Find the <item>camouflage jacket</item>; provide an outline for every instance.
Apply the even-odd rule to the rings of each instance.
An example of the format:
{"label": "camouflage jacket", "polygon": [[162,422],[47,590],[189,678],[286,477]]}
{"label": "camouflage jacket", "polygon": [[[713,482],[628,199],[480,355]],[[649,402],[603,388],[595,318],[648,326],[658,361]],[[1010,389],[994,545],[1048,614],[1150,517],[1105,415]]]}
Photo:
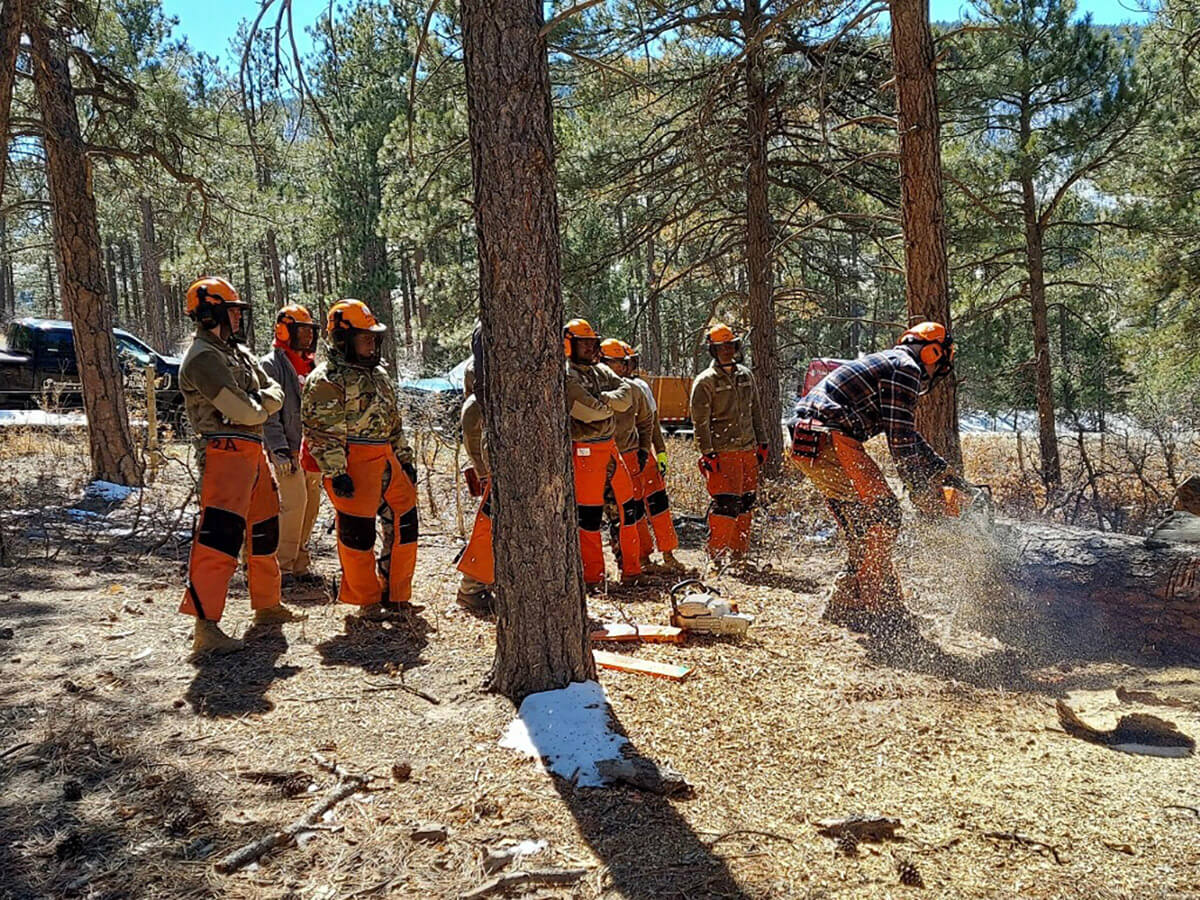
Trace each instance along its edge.
{"label": "camouflage jacket", "polygon": [[207,330],[199,328],[181,363],[179,382],[190,424],[199,444],[210,437],[229,437],[262,440],[264,421],[281,407],[283,400],[282,389],[267,374],[252,353],[243,345],[226,342]]}
{"label": "camouflage jacket", "polygon": [[348,445],[353,443],[390,444],[401,462],[411,462],[413,454],[404,434],[399,406],[388,374],[382,366],[369,369],[349,365],[338,351],[331,349],[328,359],[307,376],[302,395],[301,418],[308,447],[323,476],[332,477],[346,472]]}

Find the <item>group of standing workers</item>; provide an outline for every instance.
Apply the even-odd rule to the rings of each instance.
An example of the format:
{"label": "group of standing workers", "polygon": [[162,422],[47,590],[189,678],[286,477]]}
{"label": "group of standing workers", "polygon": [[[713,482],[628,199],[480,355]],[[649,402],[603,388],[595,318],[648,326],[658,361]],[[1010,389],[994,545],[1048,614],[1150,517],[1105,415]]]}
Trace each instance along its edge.
{"label": "group of standing workers", "polygon": [[[330,308],[326,324],[327,360],[316,366],[317,325],[304,307],[288,305],[277,314],[273,350],[260,362],[239,339],[246,304],[226,280],[210,277],[195,281],[187,291],[187,313],[197,324],[195,337],[181,364],[180,386],[196,441],[200,471],[200,515],[193,539],[182,611],[197,618],[192,648],[197,652],[231,653],[242,645],[219,628],[230,580],[243,553],[255,624],[282,624],[300,619],[280,602],[284,580],[313,580],[307,546],[317,514],[322,484],[335,510],[341,575],[338,600],[355,606],[363,619],[382,620],[420,609],[410,605],[418,533],[415,472],[394,389],[380,359],[382,326],[361,300],[341,300]],[[382,552],[376,555],[377,522],[382,525]]]}
{"label": "group of standing workers", "polygon": [[[239,339],[245,304],[228,281],[208,276],[190,285],[186,310],[198,328],[181,366],[180,385],[199,452],[200,508],[181,611],[195,617],[194,651],[230,653],[243,645],[219,628],[230,580],[242,555],[255,623],[280,624],[301,619],[280,603],[283,586],[321,580],[311,572],[308,546],[323,488],[335,510],[340,576],[338,600],[356,607],[358,616],[374,621],[405,617],[423,609],[411,603],[418,535],[416,472],[393,386],[380,361],[382,326],[363,302],[347,298],[331,306],[325,325],[328,344],[325,362],[315,364],[318,326],[303,306],[287,305],[276,316],[273,350],[259,361]],[[915,400],[951,369],[955,346],[943,326],[925,322],[905,332],[896,347],[841,365],[800,400],[792,424],[792,458],[825,496],[849,548],[846,568],[836,583],[826,616],[855,627],[904,614],[903,595],[890,557],[900,522],[900,505],[862,443],[882,432],[919,508],[934,509],[943,483],[960,483],[914,428]],[[602,340],[586,320],[573,318],[564,329],[566,403],[583,575],[589,590],[604,582],[603,532],[606,520],[622,582],[637,584],[646,574],[683,571],[664,478],[669,463],[653,393],[638,371],[638,353],[621,339]],[[690,401],[701,473],[710,496],[708,554],[717,565],[744,558],[773,415],[762,409],[752,372],[741,363],[741,341],[728,326],[716,323],[705,332],[712,363],[694,379]],[[469,461],[468,482],[481,500],[468,544],[459,559],[458,604],[478,614],[492,612],[494,496],[484,430],[485,407],[476,391],[474,363],[466,372],[460,424]],[[650,559],[656,546],[663,563]]]}

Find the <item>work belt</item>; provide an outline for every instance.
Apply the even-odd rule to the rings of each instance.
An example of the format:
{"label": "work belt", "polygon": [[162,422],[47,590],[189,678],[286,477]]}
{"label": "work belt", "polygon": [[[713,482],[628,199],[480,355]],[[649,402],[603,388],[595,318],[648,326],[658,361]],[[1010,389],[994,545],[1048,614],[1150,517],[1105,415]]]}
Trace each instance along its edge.
{"label": "work belt", "polygon": [[813,461],[818,457],[821,435],[829,433],[833,430],[824,425],[820,420],[811,418],[802,418],[797,420],[793,428],[792,455]]}

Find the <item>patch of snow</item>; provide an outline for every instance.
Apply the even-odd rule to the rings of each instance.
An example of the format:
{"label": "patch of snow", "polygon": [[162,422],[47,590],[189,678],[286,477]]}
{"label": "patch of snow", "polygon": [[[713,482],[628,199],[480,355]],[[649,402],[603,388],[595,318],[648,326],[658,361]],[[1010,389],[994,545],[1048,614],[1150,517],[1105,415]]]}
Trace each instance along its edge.
{"label": "patch of snow", "polygon": [[29,410],[22,410],[0,409],[0,427],[9,426],[48,427],[80,427],[86,425],[86,418],[81,412],[61,413],[52,413],[41,409]]}
{"label": "patch of snow", "polygon": [[138,489],[133,487],[98,480],[89,483],[85,489],[84,496],[89,499],[97,499],[107,502],[117,503],[126,499]]}
{"label": "patch of snow", "polygon": [[527,839],[511,847],[505,848],[504,852],[514,858],[535,855],[548,847],[547,841]]}
{"label": "patch of snow", "polygon": [[596,681],[569,684],[563,689],[532,694],[522,702],[517,717],[508,727],[500,740],[500,746],[516,750],[537,760],[542,768],[567,779],[575,778],[578,785],[597,787],[607,784],[596,768],[600,761],[620,758],[622,749],[629,741],[612,730],[611,710],[604,690]]}

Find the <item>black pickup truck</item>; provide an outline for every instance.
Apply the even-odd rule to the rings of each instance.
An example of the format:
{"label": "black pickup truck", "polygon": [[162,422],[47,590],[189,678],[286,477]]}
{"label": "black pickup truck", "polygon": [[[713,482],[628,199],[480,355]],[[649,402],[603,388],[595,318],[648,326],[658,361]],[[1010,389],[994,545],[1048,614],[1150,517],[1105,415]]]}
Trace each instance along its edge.
{"label": "black pickup truck", "polygon": [[[67,408],[80,408],[82,404],[72,325],[67,321],[27,318],[10,322],[5,332],[4,349],[0,349],[0,408],[19,409],[35,408],[48,402]],[[148,365],[154,365],[156,373],[156,404],[161,424],[172,426],[177,434],[182,434],[186,421],[178,380],[180,359],[159,354],[138,338],[122,329],[114,329],[114,339],[121,364],[128,378],[140,378]]]}

